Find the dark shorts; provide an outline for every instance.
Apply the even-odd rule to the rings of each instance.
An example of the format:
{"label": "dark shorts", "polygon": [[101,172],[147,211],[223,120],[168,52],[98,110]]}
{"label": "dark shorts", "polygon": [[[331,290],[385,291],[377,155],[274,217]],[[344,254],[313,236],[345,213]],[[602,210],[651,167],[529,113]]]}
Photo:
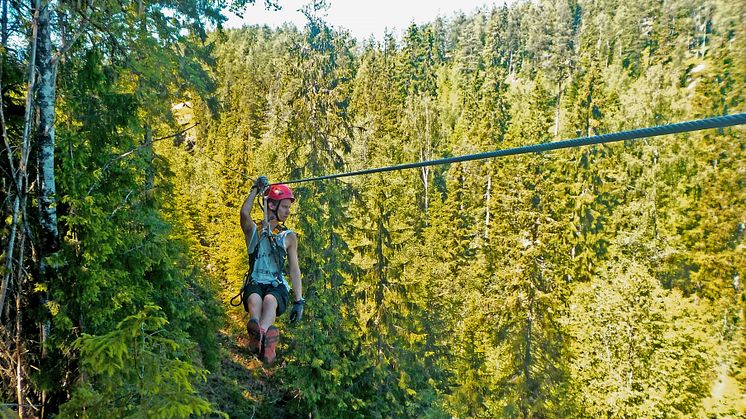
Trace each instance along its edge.
{"label": "dark shorts", "polygon": [[266,284],[250,283],[245,291],[245,295],[258,294],[263,299],[266,295],[270,294],[274,296],[278,303],[276,313],[278,317],[285,312],[289,299],[289,293],[285,285],[281,283],[277,286],[273,286],[272,284]]}

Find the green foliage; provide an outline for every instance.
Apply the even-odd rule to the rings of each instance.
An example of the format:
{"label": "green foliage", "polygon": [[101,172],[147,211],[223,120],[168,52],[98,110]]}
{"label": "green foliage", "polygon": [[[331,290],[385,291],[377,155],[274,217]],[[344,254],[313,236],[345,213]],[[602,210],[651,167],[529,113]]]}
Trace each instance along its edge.
{"label": "green foliage", "polygon": [[[392,34],[360,44],[318,17],[326,2],[315,2],[304,9],[309,21],[304,29],[254,27],[204,34],[194,15],[221,22],[213,3],[172,2],[112,8],[108,32],[95,31],[60,64],[57,139],[60,225],[64,238],[61,251],[47,260],[60,267],[60,277],[37,288],[49,290],[53,327],[48,346],[62,359],[55,373],[33,379],[39,390],[54,388],[62,374],[80,364],[85,370],[63,415],[172,416],[205,415],[214,409],[191,387],[211,369],[217,376],[204,395],[212,400],[243,399],[239,407],[215,406],[230,413],[325,417],[598,417],[739,416],[746,412],[740,397],[746,387],[744,312],[745,136],[741,128],[397,172],[293,186],[298,198],[287,225],[297,233],[307,306],[302,323],[292,326],[279,319],[282,337],[277,368],[248,370],[246,380],[236,379],[235,354],[219,348],[215,339],[225,303],[237,292],[247,266],[245,242],[238,225],[238,210],[254,177],[262,173],[274,181],[446,157],[740,111],[745,102],[743,3],[718,0],[622,3],[605,0],[549,1],[515,3],[407,28],[400,41]],[[10,80],[10,109],[22,102],[21,73],[14,63],[2,81]],[[229,331],[244,334],[240,309],[228,309]],[[199,127],[170,138],[184,120]],[[11,134],[18,133],[18,114],[9,113]],[[156,5],[175,9],[174,22]],[[30,314],[23,329],[36,330]],[[185,102],[178,116],[170,107]]]}
{"label": "green foliage", "polygon": [[169,329],[167,320],[158,306],[147,306],[141,312],[123,319],[112,332],[97,336],[85,334],[75,341],[74,346],[79,350],[84,381],[77,387],[69,401],[60,407],[60,417],[103,417],[107,416],[172,418],[211,414],[215,412],[209,402],[198,395],[194,387],[194,380],[205,380],[207,371],[195,369],[188,359],[193,346],[190,342]]}
{"label": "green foliage", "polygon": [[[717,365],[730,365],[744,347],[731,331],[740,318],[733,299],[742,291],[727,286],[743,272],[737,210],[742,212],[741,131],[672,139],[594,147],[492,162],[471,163],[298,186],[297,214],[288,222],[299,234],[308,310],[307,322],[283,331],[285,363],[276,376],[289,401],[269,402],[291,414],[321,416],[529,417],[697,415],[738,410],[732,402],[706,403]],[[715,113],[737,88],[732,64],[711,65],[713,74],[694,71],[688,64],[702,59],[702,37],[712,46],[725,32],[689,26],[689,19],[711,19],[718,14],[680,2],[667,8],[592,2],[545,2],[516,4],[408,29],[399,43],[389,34],[382,43],[366,42],[355,50],[346,34],[331,30],[311,11],[305,30],[250,28],[229,32],[217,46],[220,113],[206,119],[197,147],[210,154],[212,162],[188,150],[173,150],[188,210],[200,221],[191,224],[206,263],[235,288],[244,265],[243,245],[235,227],[235,212],[249,185],[227,166],[279,180],[429,159],[618,130]],[[598,358],[612,342],[617,369],[609,373]],[[604,340],[602,331],[626,326],[636,334]],[[721,328],[712,311],[735,313]],[[677,359],[686,359],[690,369],[676,368]],[[271,67],[280,69],[275,82]]]}
{"label": "green foliage", "polygon": [[[26,238],[20,254],[28,259],[20,262],[29,272],[7,298],[20,301],[11,311],[3,310],[3,325],[16,324],[24,333],[16,342],[25,376],[22,403],[48,401],[44,411],[55,412],[59,404],[73,391],[78,354],[72,343],[80,334],[105,335],[124,319],[149,305],[159,305],[183,348],[191,340],[200,343],[201,356],[184,357],[181,365],[172,366],[180,381],[194,364],[213,368],[217,365],[216,331],[222,312],[214,297],[214,286],[191,260],[187,252],[185,235],[165,221],[169,208],[164,198],[169,193],[171,172],[154,154],[152,143],[169,137],[177,128],[170,109],[173,102],[188,95],[203,96],[213,87],[203,67],[208,51],[199,39],[206,22],[221,23],[220,4],[166,1],[146,4],[102,2],[93,7],[74,2],[44,3],[55,17],[52,40],[64,39],[66,51],[57,64],[55,179],[60,251],[42,260],[56,268],[56,275],[48,280],[36,274],[39,265],[36,202],[33,188],[23,212]],[[27,10],[11,5],[11,17],[15,24],[28,24]],[[15,136],[9,141],[16,142],[24,122],[13,114],[8,132]],[[16,70],[2,73],[4,93],[22,91],[22,85],[4,88]],[[16,398],[14,386],[2,386],[3,397]],[[92,395],[102,391],[96,382],[85,384]],[[191,403],[193,411],[206,411],[196,398]],[[10,170],[2,159],[3,186]],[[67,26],[80,24],[80,38],[67,36],[78,31]],[[4,385],[16,379],[9,374],[3,374]],[[31,177],[36,177],[36,162],[32,159]],[[3,203],[3,220],[11,209]],[[19,38],[18,51],[28,51]],[[186,413],[175,410],[169,415],[182,416]]]}
{"label": "green foliage", "polygon": [[700,412],[702,399],[708,395],[715,344],[705,325],[691,320],[706,317],[710,308],[707,302],[697,302],[683,296],[676,290],[664,290],[643,266],[634,262],[620,261],[601,269],[597,278],[577,288],[570,318],[575,334],[573,376],[584,390],[582,397],[585,414],[591,417],[608,414],[617,417],[646,415],[655,417],[690,416]]}

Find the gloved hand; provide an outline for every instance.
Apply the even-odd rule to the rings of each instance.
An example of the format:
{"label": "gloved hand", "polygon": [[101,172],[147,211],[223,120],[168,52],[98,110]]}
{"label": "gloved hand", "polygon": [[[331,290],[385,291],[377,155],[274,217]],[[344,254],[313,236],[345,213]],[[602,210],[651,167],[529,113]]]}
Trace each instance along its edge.
{"label": "gloved hand", "polygon": [[298,301],[293,302],[293,306],[289,314],[290,319],[291,323],[295,323],[301,320],[305,301],[303,298]]}
{"label": "gloved hand", "polygon": [[267,177],[263,175],[260,175],[252,186],[252,189],[256,189],[258,193],[262,192],[269,186],[269,182]]}
{"label": "gloved hand", "polygon": [[267,177],[263,175],[258,177],[255,185],[257,186],[259,190],[263,190],[270,185]]}

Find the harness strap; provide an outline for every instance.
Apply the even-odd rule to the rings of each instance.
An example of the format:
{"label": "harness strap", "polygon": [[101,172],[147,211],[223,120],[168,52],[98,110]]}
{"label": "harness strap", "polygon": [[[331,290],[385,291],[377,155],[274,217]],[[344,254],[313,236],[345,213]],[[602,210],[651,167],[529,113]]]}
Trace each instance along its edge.
{"label": "harness strap", "polygon": [[[244,294],[248,286],[254,281],[251,277],[251,272],[248,270],[244,276],[244,281],[242,286],[238,294],[231,298],[230,302],[231,306],[235,307],[243,304],[244,308],[248,313],[248,296]],[[234,302],[237,298],[239,302]]]}

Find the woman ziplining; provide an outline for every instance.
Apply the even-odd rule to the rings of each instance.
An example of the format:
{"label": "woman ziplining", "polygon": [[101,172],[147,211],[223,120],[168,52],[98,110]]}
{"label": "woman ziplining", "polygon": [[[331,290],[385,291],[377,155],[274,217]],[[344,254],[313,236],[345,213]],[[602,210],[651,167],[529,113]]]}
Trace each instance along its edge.
{"label": "woman ziplining", "polygon": [[[305,301],[302,297],[302,281],[298,262],[297,235],[283,225],[296,198],[287,184],[324,180],[468,161],[570,148],[717,128],[746,124],[746,113],[729,115],[593,136],[525,146],[435,160],[389,166],[287,181],[283,183],[270,184],[265,176],[260,176],[253,185],[241,208],[241,227],[245,237],[250,265],[239,294],[230,301],[235,306],[242,304],[250,316],[247,326],[250,350],[270,366],[276,358],[276,348],[279,341],[279,331],[274,324],[276,318],[286,310],[290,287],[283,272],[287,258],[294,298],[293,307],[290,313],[291,323],[300,321]],[[264,219],[258,224],[250,218],[255,197],[263,209]],[[234,303],[235,299],[240,299],[240,303]]]}
{"label": "woman ziplining", "polygon": [[[283,271],[287,260],[294,298],[289,320],[294,323],[301,319],[305,301],[302,297],[302,282],[298,259],[298,241],[296,233],[284,226],[295,198],[290,188],[282,184],[269,185],[266,176],[260,176],[251,188],[248,196],[241,207],[240,222],[245,238],[249,260],[249,266],[239,295],[244,308],[251,315],[246,328],[249,336],[249,349],[256,355],[260,356],[266,364],[271,365],[276,357],[276,348],[280,338],[279,329],[274,325],[276,317],[284,313],[288,304],[290,287]],[[263,219],[259,224],[250,217],[254,199],[262,196]]]}

